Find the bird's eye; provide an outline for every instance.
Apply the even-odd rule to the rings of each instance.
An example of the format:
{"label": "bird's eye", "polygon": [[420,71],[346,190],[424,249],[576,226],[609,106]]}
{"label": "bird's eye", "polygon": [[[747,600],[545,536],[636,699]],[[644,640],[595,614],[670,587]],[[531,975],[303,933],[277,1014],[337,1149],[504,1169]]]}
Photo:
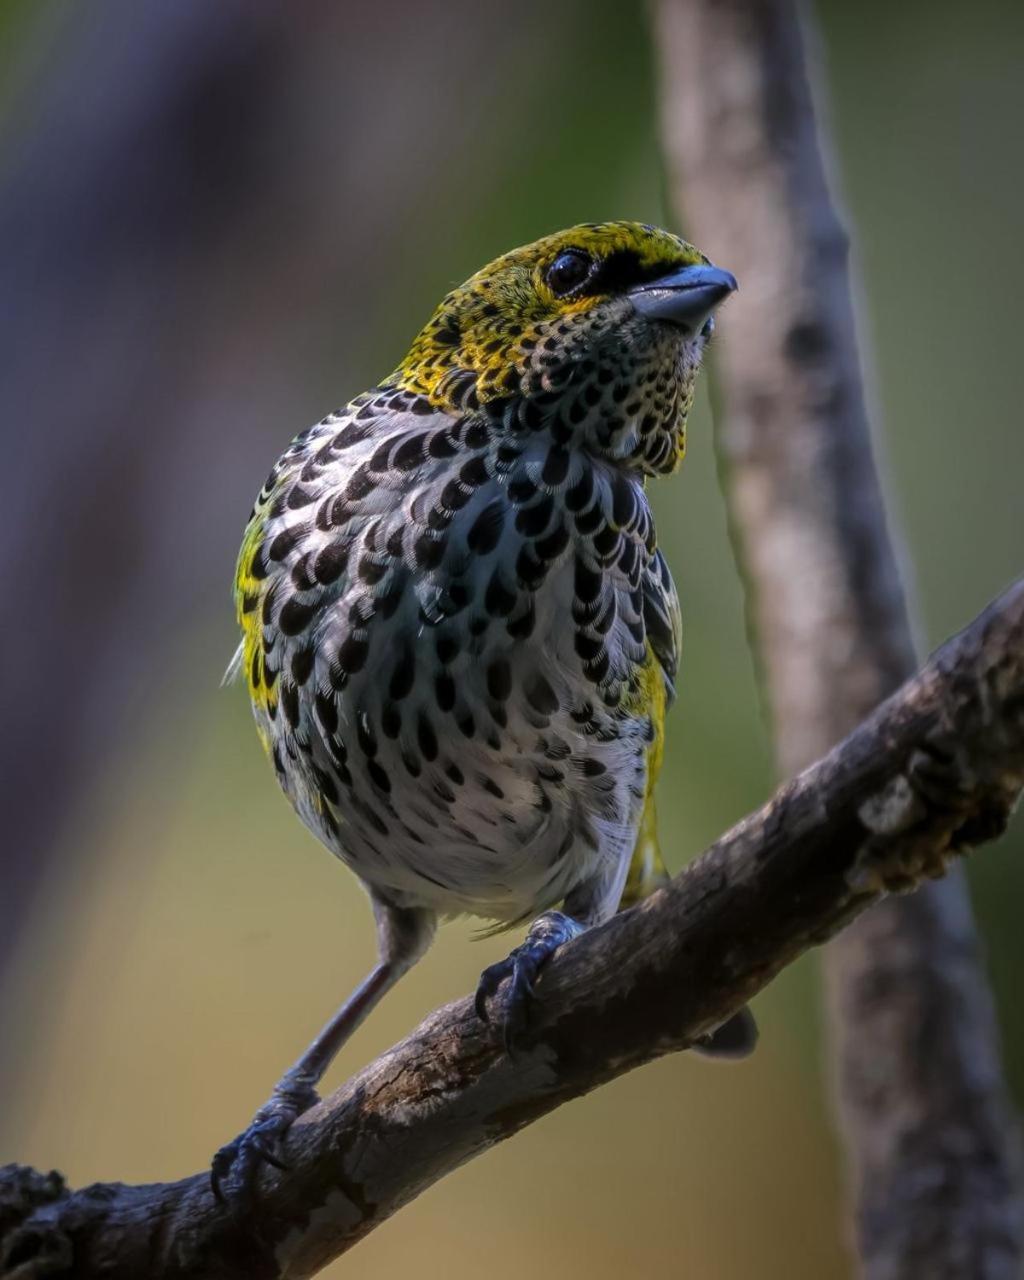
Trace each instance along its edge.
{"label": "bird's eye", "polygon": [[709,316],[704,323],[701,329],[701,336],[706,342],[712,337],[715,327],[715,323],[713,317]]}
{"label": "bird's eye", "polygon": [[546,274],[546,280],[553,293],[557,296],[563,296],[571,292],[585,282],[591,273],[593,261],[589,255],[579,250],[571,249],[559,254],[548,268]]}

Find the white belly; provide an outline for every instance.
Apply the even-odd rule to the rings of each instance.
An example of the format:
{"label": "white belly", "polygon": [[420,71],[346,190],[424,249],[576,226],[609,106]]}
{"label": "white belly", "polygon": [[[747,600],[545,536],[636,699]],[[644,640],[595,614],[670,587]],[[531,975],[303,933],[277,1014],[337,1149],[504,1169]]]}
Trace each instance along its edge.
{"label": "white belly", "polygon": [[[471,618],[425,626],[413,597],[377,629],[365,666],[338,695],[338,731],[350,786],[337,786],[338,802],[328,807],[337,829],[324,831],[323,774],[338,770],[314,727],[310,750],[286,761],[286,786],[304,820],[359,877],[400,904],[426,906],[444,913],[469,913],[512,923],[561,902],[574,886],[620,858],[634,842],[644,788],[649,721],[605,709],[581,673],[566,619],[571,592],[568,567],[551,574],[535,601],[536,622],[528,643],[511,639],[504,624],[473,636]],[[459,652],[442,666],[437,657],[446,640],[458,642]]]}

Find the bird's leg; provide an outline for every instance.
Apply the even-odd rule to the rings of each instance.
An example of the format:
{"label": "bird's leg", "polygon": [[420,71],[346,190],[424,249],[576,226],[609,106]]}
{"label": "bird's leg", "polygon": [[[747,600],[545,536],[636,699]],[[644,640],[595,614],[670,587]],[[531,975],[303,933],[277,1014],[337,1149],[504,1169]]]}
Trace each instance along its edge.
{"label": "bird's leg", "polygon": [[318,1102],[316,1087],[341,1048],[385,994],[425,952],[433,936],[437,919],[431,911],[395,907],[375,895],[371,895],[377,925],[379,962],[311,1042],[307,1049],[277,1082],[268,1101],[259,1109],[248,1128],[216,1153],[211,1164],[211,1184],[215,1197],[223,1202],[226,1181],[229,1175],[239,1188],[248,1189],[258,1165],[264,1161],[282,1169],[286,1167],[279,1153],[281,1141],[296,1118]]}

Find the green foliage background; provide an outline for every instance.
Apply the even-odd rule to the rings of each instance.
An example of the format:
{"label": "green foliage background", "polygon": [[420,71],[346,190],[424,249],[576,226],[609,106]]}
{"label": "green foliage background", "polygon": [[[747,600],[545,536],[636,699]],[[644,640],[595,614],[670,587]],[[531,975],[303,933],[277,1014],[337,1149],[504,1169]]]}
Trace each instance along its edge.
{"label": "green foliage background", "polygon": [[[7,1090],[0,1125],[0,1157],[62,1168],[73,1181],[166,1179],[193,1171],[248,1118],[284,1066],[368,965],[373,945],[369,913],[357,887],[292,817],[262,758],[241,689],[217,687],[235,641],[228,594],[235,545],[209,548],[222,563],[225,597],[133,709],[129,745],[81,814],[5,986],[10,1008],[0,1047]],[[961,5],[820,2],[820,72],[830,100],[838,176],[862,284],[861,331],[870,348],[880,450],[927,650],[965,622],[1024,567],[1024,437],[1019,410],[1024,201],[1019,125],[1024,109],[1024,8],[991,0]],[[686,1275],[712,1280],[845,1277],[839,1158],[828,1115],[815,956],[790,969],[757,1003],[763,1043],[752,1061],[728,1068],[680,1057],[654,1065],[569,1107],[435,1187],[327,1275],[447,1277]],[[497,54],[488,74],[498,85],[451,143],[451,170],[459,182],[427,188],[371,297],[337,297],[337,309],[360,309],[359,342],[335,350],[328,327],[318,381],[294,388],[294,418],[280,423],[280,441],[389,369],[443,290],[500,250],[571,222],[617,216],[667,221],[655,133],[651,60],[641,7],[605,0],[552,7],[549,24],[529,37],[530,58]],[[716,475],[711,414],[701,398],[684,474],[655,490],[659,527],[681,589],[685,626],[684,662],[660,802],[665,846],[676,868],[768,795],[774,777]],[[1024,1012],[1017,997],[1024,840],[1020,823],[1001,846],[983,853],[969,871],[996,989],[1013,1088],[1024,1087]],[[471,923],[448,926],[432,952],[345,1051],[330,1078],[335,1083],[402,1035],[429,1009],[470,989],[479,970],[507,947],[508,939],[473,942]],[[0,75],[10,88],[29,23],[25,4],[0,9],[6,40]],[[271,457],[238,456],[237,465],[257,489]]]}

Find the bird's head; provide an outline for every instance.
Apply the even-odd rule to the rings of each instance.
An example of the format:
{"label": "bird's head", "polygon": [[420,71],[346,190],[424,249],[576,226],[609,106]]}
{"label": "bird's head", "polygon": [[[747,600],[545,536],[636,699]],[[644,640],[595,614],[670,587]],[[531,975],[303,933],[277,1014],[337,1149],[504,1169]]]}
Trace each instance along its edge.
{"label": "bird's head", "polygon": [[438,407],[459,415],[481,411],[501,430],[515,435],[548,430],[562,444],[581,447],[646,474],[666,473],[676,468],[684,452],[686,419],[702,354],[712,330],[714,309],[737,287],[733,275],[710,264],[696,248],[669,232],[631,221],[581,225],[549,236],[499,257],[446,296],[389,382],[423,395]]}

